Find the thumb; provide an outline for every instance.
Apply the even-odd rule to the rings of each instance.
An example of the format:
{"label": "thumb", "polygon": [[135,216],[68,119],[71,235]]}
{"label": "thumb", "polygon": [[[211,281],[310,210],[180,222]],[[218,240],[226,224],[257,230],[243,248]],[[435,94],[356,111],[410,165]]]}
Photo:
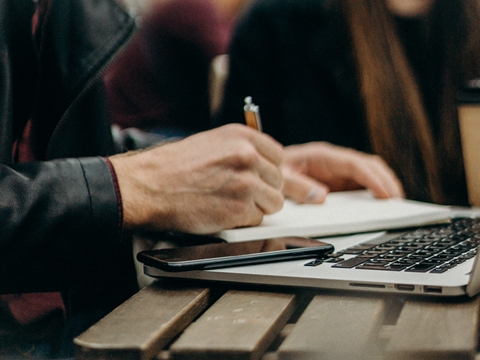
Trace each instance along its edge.
{"label": "thumb", "polygon": [[325,185],[305,175],[295,171],[288,167],[284,167],[282,170],[284,182],[283,187],[283,192],[285,196],[298,203],[323,203],[330,189]]}

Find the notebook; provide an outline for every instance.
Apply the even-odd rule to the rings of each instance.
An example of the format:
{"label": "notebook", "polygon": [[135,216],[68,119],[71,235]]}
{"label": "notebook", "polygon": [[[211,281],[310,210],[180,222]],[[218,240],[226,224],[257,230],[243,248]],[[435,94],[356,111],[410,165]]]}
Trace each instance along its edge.
{"label": "notebook", "polygon": [[401,228],[429,224],[435,222],[444,221],[450,217],[450,211],[448,207],[444,206],[397,198],[391,199],[376,199],[368,192],[364,190],[357,191],[335,192],[328,195],[324,204],[299,204],[286,200],[282,210],[274,214],[265,216],[260,226],[233,229],[221,231],[215,235],[229,242],[252,240],[283,236],[321,236],[347,234],[380,230]]}
{"label": "notebook", "polygon": [[307,259],[209,270],[178,272],[165,272],[153,267],[145,266],[144,273],[150,277],[194,279],[209,281],[288,286],[323,289],[334,289],[434,296],[472,296],[480,292],[480,266],[478,262],[477,248],[480,241],[480,218],[477,213],[470,211],[457,212],[451,211],[451,221],[447,224],[439,224],[392,231],[386,231],[322,238],[322,241],[335,245],[335,254],[321,259]]}

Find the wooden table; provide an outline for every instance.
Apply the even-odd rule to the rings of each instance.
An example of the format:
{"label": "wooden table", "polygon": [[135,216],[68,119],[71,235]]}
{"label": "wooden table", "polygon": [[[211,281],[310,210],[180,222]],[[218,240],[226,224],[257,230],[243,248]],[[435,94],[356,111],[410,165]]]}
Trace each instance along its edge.
{"label": "wooden table", "polygon": [[447,300],[403,297],[396,295],[374,295],[367,293],[337,292],[286,288],[190,283],[159,280],[146,287],[75,339],[79,359],[86,359],[251,359],[273,360],[294,359],[480,359],[477,348],[480,298]]}

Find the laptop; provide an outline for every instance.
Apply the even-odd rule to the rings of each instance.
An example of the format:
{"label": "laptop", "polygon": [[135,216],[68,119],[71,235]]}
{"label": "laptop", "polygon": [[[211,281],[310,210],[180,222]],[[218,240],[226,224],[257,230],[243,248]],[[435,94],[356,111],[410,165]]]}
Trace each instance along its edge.
{"label": "laptop", "polygon": [[451,223],[418,227],[400,230],[376,232],[326,238],[322,237],[322,241],[334,245],[335,253],[319,259],[315,258],[245,266],[228,267],[219,269],[176,272],[167,272],[152,266],[144,266],[144,273],[149,276],[159,278],[195,279],[206,281],[273,285],[323,289],[333,289],[449,297],[460,296],[473,296],[480,291],[480,267],[477,250],[480,243],[480,217],[470,211],[452,213]]}

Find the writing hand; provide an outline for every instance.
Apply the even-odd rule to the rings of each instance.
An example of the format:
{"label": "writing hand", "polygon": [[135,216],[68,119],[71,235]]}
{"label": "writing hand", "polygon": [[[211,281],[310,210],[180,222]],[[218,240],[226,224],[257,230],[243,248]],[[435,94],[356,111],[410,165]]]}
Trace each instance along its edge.
{"label": "writing hand", "polygon": [[282,146],[268,136],[240,124],[231,124],[210,131],[202,132],[179,141],[143,151],[123,154],[109,157],[117,175],[124,209],[124,226],[128,229],[173,230],[196,233],[212,233],[222,229],[259,224],[265,214],[269,214],[280,210],[283,204],[281,165],[283,161],[283,151]]}

